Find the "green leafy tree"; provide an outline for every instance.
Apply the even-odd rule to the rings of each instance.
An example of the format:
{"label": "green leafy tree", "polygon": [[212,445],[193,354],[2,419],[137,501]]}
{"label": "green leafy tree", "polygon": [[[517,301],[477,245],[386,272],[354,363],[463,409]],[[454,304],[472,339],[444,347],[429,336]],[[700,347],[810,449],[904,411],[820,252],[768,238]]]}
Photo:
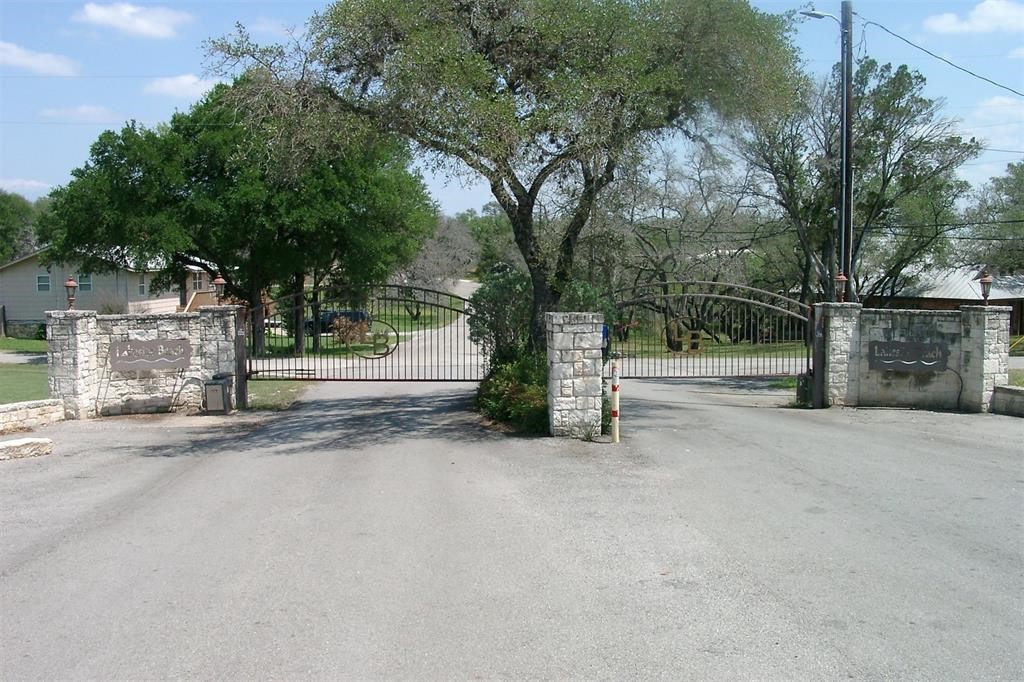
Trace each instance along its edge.
{"label": "green leafy tree", "polygon": [[[555,0],[341,0],[312,21],[312,45],[300,54],[256,48],[242,32],[237,38],[213,43],[224,64],[253,68],[265,64],[278,71],[281,59],[296,64],[286,70],[309,84],[304,93],[327,84],[332,99],[348,110],[363,114],[388,131],[408,137],[447,167],[483,177],[506,218],[530,275],[532,295],[530,337],[533,348],[544,346],[543,312],[554,309],[572,276],[577,244],[599,194],[613,181],[621,155],[635,144],[674,128],[686,129],[705,115],[737,116],[785,102],[793,54],[785,35],[786,20],[756,12],[743,0],[594,0],[580,3]],[[557,183],[575,200],[558,226],[553,253],[543,248],[536,212],[544,193]]]}
{"label": "green leafy tree", "polygon": [[[852,252],[856,291],[879,295],[896,293],[921,266],[937,262],[948,247],[948,228],[943,225],[968,187],[955,178],[955,170],[979,153],[980,143],[959,137],[955,120],[940,116],[942,101],[923,96],[925,77],[905,66],[894,67],[866,59],[859,64],[853,81],[853,162],[854,171],[853,206],[854,222]],[[799,285],[803,301],[818,293],[831,300],[835,296],[836,256],[836,207],[839,191],[840,149],[838,71],[817,92],[807,87],[800,108],[783,116],[760,118],[740,144],[741,152],[758,174],[758,195],[776,206],[782,221],[790,226],[797,245],[792,257],[801,275]]]}
{"label": "green leafy tree", "polygon": [[131,122],[119,132],[105,131],[92,147],[89,162],[73,172],[72,182],[52,192],[52,209],[40,232],[52,245],[51,259],[81,261],[84,269],[97,272],[124,265],[157,265],[163,287],[180,282],[188,264],[224,276],[230,295],[255,307],[269,285],[289,282],[308,273],[329,274],[351,280],[383,281],[395,266],[410,260],[435,223],[435,212],[420,178],[409,172],[410,155],[402,143],[374,134],[358,137],[323,139],[320,154],[308,157],[300,175],[275,173],[272,127],[263,132],[238,124],[236,111],[222,104],[230,88],[222,85],[189,112],[175,115],[170,123],[151,130]]}
{"label": "green leafy tree", "polygon": [[1024,162],[1008,163],[1005,175],[993,178],[979,191],[967,218],[972,223],[966,233],[964,243],[966,247],[961,258],[965,264],[990,269],[1001,274],[1024,273]]}
{"label": "green leafy tree", "polygon": [[34,235],[34,225],[40,212],[39,207],[18,194],[0,190],[0,264],[19,257],[31,252],[35,246]]}

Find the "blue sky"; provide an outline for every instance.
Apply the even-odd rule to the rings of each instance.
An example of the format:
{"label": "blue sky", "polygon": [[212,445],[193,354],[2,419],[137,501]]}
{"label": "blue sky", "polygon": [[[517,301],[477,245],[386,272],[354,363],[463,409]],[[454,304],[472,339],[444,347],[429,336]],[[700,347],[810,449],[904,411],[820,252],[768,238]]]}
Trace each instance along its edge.
{"label": "blue sky", "polygon": [[[309,16],[327,3],[298,0],[250,0],[91,2],[55,0],[0,0],[0,187],[33,199],[70,180],[71,170],[87,161],[90,145],[104,129],[117,129],[130,118],[150,126],[167,120],[175,110],[187,110],[213,83],[205,71],[203,41],[230,33],[236,21],[244,24],[258,41],[281,41],[286,27],[301,27]],[[872,21],[969,70],[1018,91],[1024,91],[1024,3],[1011,0],[853,0],[855,55],[867,54],[881,62],[906,63],[928,79],[927,95],[946,99],[945,115],[960,119],[963,134],[983,139],[990,152],[963,169],[963,176],[976,186],[1003,172],[1008,162],[1024,160],[1024,98],[958,70],[863,22]],[[839,59],[839,27],[830,19],[806,19],[795,36],[810,71],[823,74]],[[427,174],[428,183],[439,206],[447,213],[480,207],[491,198],[486,188]],[[802,0],[753,0],[754,5],[767,13],[809,8],[813,4]],[[840,0],[819,0],[814,8],[839,16]]]}

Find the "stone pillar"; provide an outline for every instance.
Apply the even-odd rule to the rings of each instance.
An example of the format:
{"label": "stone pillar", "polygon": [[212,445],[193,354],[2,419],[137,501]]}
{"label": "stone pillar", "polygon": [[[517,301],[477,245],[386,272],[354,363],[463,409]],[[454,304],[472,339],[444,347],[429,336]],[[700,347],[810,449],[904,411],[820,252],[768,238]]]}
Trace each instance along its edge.
{"label": "stone pillar", "polygon": [[602,373],[602,339],[603,315],[598,313],[547,313],[546,318],[548,366],[549,373],[548,396],[550,432],[553,436],[579,438],[593,438],[601,433]]}
{"label": "stone pillar", "polygon": [[[238,306],[203,306],[198,309],[200,320],[200,345],[202,356],[202,373],[204,377],[211,378],[218,375],[231,375],[233,387],[240,379],[235,375],[238,368],[236,361],[236,316],[241,314],[242,308]],[[232,410],[238,406],[236,392],[232,390],[228,392]]]}
{"label": "stone pillar", "polygon": [[97,365],[97,315],[95,311],[70,311],[47,311],[48,373],[50,396],[63,401],[65,417],[69,419],[80,419],[95,416],[99,376],[99,369]]}
{"label": "stone pillar", "polygon": [[1009,324],[1011,308],[1000,306],[961,306],[961,378],[963,382],[960,409],[970,412],[990,412],[994,387],[1008,385],[1009,351]]}
{"label": "stone pillar", "polygon": [[815,305],[816,316],[822,320],[822,332],[824,336],[824,380],[825,406],[834,405],[854,406],[858,404],[859,388],[860,342],[860,318],[862,306],[856,303],[821,303]]}

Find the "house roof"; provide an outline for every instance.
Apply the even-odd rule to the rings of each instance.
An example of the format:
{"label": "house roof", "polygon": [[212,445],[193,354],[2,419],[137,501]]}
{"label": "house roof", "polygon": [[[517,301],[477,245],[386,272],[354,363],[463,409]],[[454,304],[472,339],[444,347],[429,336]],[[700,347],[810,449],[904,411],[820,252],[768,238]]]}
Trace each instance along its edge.
{"label": "house roof", "polygon": [[0,270],[1,270],[14,265],[25,261],[37,256],[47,249],[44,247],[28,254],[1,264],[0,265]]}
{"label": "house roof", "polygon": [[[0,270],[31,259],[37,257],[50,247],[43,247],[33,252],[13,260],[0,264]],[[147,269],[140,269],[129,266],[117,266],[127,272],[135,272],[139,273],[146,272],[155,272],[160,270],[160,265],[154,262],[149,264]],[[184,268],[189,271],[204,271],[201,267],[190,265],[185,265]]]}
{"label": "house roof", "polygon": [[[916,298],[978,301],[982,299],[980,282],[976,281],[980,274],[978,270],[962,268],[923,274],[918,284],[908,287],[897,296],[901,298]],[[1000,300],[1024,298],[1024,275],[1000,275],[994,277],[989,300]]]}

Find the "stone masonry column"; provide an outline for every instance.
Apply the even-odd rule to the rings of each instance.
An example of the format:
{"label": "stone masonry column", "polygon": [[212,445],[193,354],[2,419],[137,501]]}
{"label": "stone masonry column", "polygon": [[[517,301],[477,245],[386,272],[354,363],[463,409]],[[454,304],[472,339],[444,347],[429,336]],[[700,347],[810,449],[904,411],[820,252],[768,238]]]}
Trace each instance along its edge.
{"label": "stone masonry column", "polygon": [[546,313],[548,369],[548,398],[550,431],[553,436],[579,438],[593,438],[601,433],[602,372],[602,339],[603,315],[598,313]]}
{"label": "stone masonry column", "polygon": [[95,415],[99,376],[97,361],[97,313],[93,311],[47,311],[48,375],[50,396],[63,401],[65,418],[70,419],[88,418]]}
{"label": "stone masonry column", "polygon": [[823,320],[824,348],[824,379],[825,405],[854,406],[858,404],[859,393],[860,333],[861,304],[853,303],[821,303],[815,305],[815,315]]}
{"label": "stone masonry column", "polygon": [[[217,375],[232,375],[232,387],[245,378],[236,376],[237,365],[236,360],[236,316],[241,314],[241,306],[203,306],[199,308],[200,324],[200,351],[202,355],[202,372],[205,377],[211,378]],[[239,407],[236,393],[233,389],[229,394],[232,409]]]}
{"label": "stone masonry column", "polygon": [[994,387],[1008,385],[1009,351],[1009,324],[1011,308],[1000,306],[961,306],[961,328],[962,337],[960,366],[963,385],[959,409],[970,412],[990,412]]}

